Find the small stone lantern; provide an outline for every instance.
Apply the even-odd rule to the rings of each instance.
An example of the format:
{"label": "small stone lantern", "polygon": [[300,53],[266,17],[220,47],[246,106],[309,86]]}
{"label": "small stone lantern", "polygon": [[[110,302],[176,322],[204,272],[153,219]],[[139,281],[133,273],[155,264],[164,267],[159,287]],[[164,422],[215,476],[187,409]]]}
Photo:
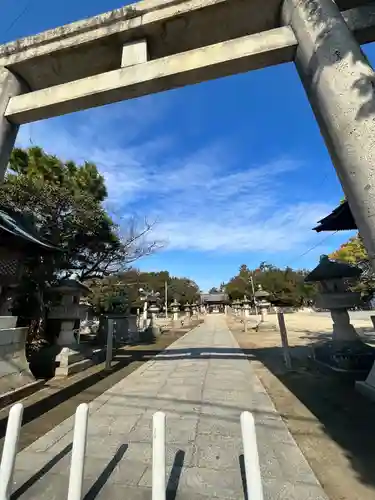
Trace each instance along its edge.
{"label": "small stone lantern", "polygon": [[240,314],[241,308],[241,304],[240,300],[236,299],[238,300],[235,300],[233,304],[234,304],[235,314],[237,316],[241,315]]}
{"label": "small stone lantern", "polygon": [[270,295],[267,291],[263,290],[261,285],[258,285],[258,288],[254,295],[255,299],[256,300],[260,310],[261,316],[261,323],[265,322],[266,320],[268,309],[270,305],[270,303],[268,299]]}
{"label": "small stone lantern", "polygon": [[244,296],[243,303],[242,301],[243,306],[244,316],[246,317],[250,317],[250,313],[251,309],[250,305],[250,301],[247,296]]}
{"label": "small stone lantern", "polygon": [[160,310],[160,308],[156,303],[152,303],[148,308],[148,310],[150,313],[152,318],[155,319]]}
{"label": "small stone lantern", "polygon": [[351,324],[348,309],[361,304],[361,297],[360,292],[353,292],[348,290],[348,286],[345,280],[351,279],[359,277],[362,271],[358,267],[344,263],[332,261],[325,255],[321,256],[319,265],[305,278],[305,282],[318,282],[319,286],[320,292],[316,300],[316,306],[320,308],[330,310],[333,322],[333,341],[343,343],[351,342],[360,340],[355,328]]}
{"label": "small stone lantern", "polygon": [[60,298],[60,302],[50,308],[48,316],[48,323],[52,320],[58,321],[60,325],[60,331],[55,333],[58,335],[57,342],[60,346],[72,346],[77,344],[77,340],[75,336],[75,330],[79,328],[79,322],[85,318],[85,309],[80,304],[81,297],[89,294],[89,289],[77,279],[76,275],[72,275],[70,278],[60,281],[59,285],[49,289],[49,293],[57,293]]}
{"label": "small stone lantern", "polygon": [[186,303],[184,307],[185,315],[188,318],[190,318],[191,314],[191,305],[188,303]]}
{"label": "small stone lantern", "polygon": [[237,313],[237,300],[233,300],[232,302],[232,306],[233,312],[236,317]]}
{"label": "small stone lantern", "polygon": [[178,322],[179,318],[180,306],[180,304],[175,298],[171,305],[171,309],[173,317],[173,322]]}
{"label": "small stone lantern", "polygon": [[192,312],[193,316],[197,316],[198,314],[198,305],[195,301],[192,305]]}

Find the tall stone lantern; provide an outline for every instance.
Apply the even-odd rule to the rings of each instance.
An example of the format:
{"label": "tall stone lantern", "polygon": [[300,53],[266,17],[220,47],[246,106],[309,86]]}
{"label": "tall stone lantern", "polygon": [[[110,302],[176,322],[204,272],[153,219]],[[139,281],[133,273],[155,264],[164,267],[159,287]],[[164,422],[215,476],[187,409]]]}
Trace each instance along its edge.
{"label": "tall stone lantern", "polygon": [[194,302],[191,307],[192,311],[192,315],[195,316],[199,315],[198,314],[198,307],[199,307],[197,303],[198,302]]}
{"label": "tall stone lantern", "polygon": [[355,329],[351,324],[348,309],[361,304],[361,296],[359,292],[353,292],[348,289],[348,280],[357,278],[361,275],[362,270],[355,266],[330,260],[327,255],[321,256],[319,265],[305,278],[305,282],[317,282],[319,285],[319,294],[316,299],[316,307],[324,309],[329,309],[333,322],[333,332],[332,339],[336,346],[341,348],[345,344],[361,341]]}
{"label": "tall stone lantern", "polygon": [[191,305],[187,302],[184,307],[185,315],[188,318],[190,318],[191,314]]}
{"label": "tall stone lantern", "polygon": [[250,306],[251,302],[247,296],[244,296],[244,298],[242,302],[243,305],[243,309],[244,315],[246,318],[250,317],[251,306],[250,308]]}
{"label": "tall stone lantern", "polygon": [[267,291],[263,290],[261,285],[258,285],[258,289],[257,290],[254,294],[255,299],[260,310],[261,316],[261,323],[265,322],[266,321],[268,309],[270,305],[269,297],[270,295]]}
{"label": "tall stone lantern", "polygon": [[172,316],[172,320],[175,325],[179,320],[180,304],[175,298],[171,305]]}
{"label": "tall stone lantern", "polygon": [[79,281],[74,273],[70,278],[61,280],[57,286],[53,287],[48,290],[48,294],[57,294],[59,298],[58,302],[51,306],[48,315],[47,325],[52,329],[52,321],[55,320],[58,324],[59,328],[56,332],[58,345],[63,346],[74,346],[78,343],[75,334],[75,330],[79,328],[80,320],[83,320],[85,316],[85,309],[80,304],[81,297],[89,294],[89,288]]}
{"label": "tall stone lantern", "polygon": [[156,303],[151,303],[151,304],[148,308],[148,310],[151,315],[152,319],[156,319],[157,315],[160,311],[160,308],[158,304]]}
{"label": "tall stone lantern", "polygon": [[240,316],[241,314],[241,302],[238,298],[238,300],[236,300],[236,316]]}
{"label": "tall stone lantern", "polygon": [[190,303],[187,302],[184,306],[185,315],[185,319],[188,325],[189,323],[190,325],[191,315],[191,307]]}

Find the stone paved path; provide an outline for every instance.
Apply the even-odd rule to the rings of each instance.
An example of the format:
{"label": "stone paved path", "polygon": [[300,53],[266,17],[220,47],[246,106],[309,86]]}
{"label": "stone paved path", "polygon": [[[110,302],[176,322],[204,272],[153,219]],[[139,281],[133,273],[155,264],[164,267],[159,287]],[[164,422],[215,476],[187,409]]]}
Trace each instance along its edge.
{"label": "stone paved path", "polygon": [[[242,462],[242,449],[240,425],[240,413],[244,410],[253,411],[256,421],[265,499],[312,500],[327,500],[312,471],[282,421],[265,391],[226,325],[223,316],[207,317],[206,322],[177,341],[154,360],[147,363],[94,400],[90,406],[89,434],[85,475],[85,500],[97,498],[116,499],[151,499],[151,426],[153,413],[160,409],[167,413],[168,500],[221,498],[238,500],[245,498]],[[73,418],[69,418],[19,454],[17,459],[13,499],[66,499],[70,458],[70,444],[72,440]]]}

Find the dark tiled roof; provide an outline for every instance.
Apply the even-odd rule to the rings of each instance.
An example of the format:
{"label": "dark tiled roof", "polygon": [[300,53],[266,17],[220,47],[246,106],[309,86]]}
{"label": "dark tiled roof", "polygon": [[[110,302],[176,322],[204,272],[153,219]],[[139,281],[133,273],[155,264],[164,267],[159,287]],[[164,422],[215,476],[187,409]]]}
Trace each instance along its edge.
{"label": "dark tiled roof", "polygon": [[43,240],[36,235],[36,233],[27,228],[22,216],[14,212],[12,212],[1,207],[0,208],[0,233],[2,232],[15,238],[21,239],[22,240],[33,246],[38,246],[46,250],[58,250],[58,248]]}
{"label": "dark tiled roof", "polygon": [[320,224],[313,229],[318,232],[327,231],[357,230],[357,226],[355,222],[347,200],[333,210],[331,214],[330,214],[318,222]]}

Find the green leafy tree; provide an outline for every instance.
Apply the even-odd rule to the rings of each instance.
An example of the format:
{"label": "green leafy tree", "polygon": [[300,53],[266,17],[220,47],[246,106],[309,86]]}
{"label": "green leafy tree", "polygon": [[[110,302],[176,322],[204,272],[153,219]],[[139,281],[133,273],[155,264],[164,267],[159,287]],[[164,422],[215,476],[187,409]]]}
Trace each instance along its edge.
{"label": "green leafy tree", "polygon": [[226,291],[232,300],[242,299],[246,295],[251,297],[253,290],[251,280],[252,278],[255,289],[260,284],[264,290],[270,293],[271,300],[277,301],[286,305],[297,306],[305,302],[313,299],[315,295],[315,287],[304,282],[307,271],[301,270],[294,270],[290,268],[283,270],[263,261],[256,270],[251,270],[245,265],[241,266],[238,274],[231,279],[226,286]]}
{"label": "green leafy tree", "polygon": [[359,266],[364,271],[356,283],[351,286],[352,290],[361,292],[364,300],[369,300],[373,295],[375,288],[375,276],[369,261],[367,251],[359,233],[355,236],[350,238],[347,242],[343,244],[335,251],[330,255],[330,259],[345,262],[350,264]]}
{"label": "green leafy tree", "polygon": [[46,257],[36,256],[28,260],[26,272],[20,285],[15,312],[24,317],[26,321],[44,316],[46,287],[61,278],[76,272],[82,280],[106,276],[120,271],[139,258],[154,251],[158,246],[156,242],[146,242],[145,237],[152,226],[146,223],[141,229],[136,221],[130,218],[126,227],[119,229],[102,206],[107,194],[104,180],[93,164],[87,162],[80,166],[72,162],[63,162],[55,156],[46,154],[42,149],[33,147],[26,150],[16,148],[10,157],[9,170],[4,182],[0,187],[0,199],[3,206],[23,215],[41,236],[62,250]]}
{"label": "green leafy tree", "polygon": [[364,261],[368,261],[368,255],[366,250],[362,239],[359,235],[352,237],[345,243],[340,246],[340,248],[333,252],[330,256],[331,259],[345,262],[347,263],[356,265],[357,264]]}
{"label": "green leafy tree", "polygon": [[94,310],[98,314],[104,312],[108,312],[111,305],[118,295],[125,291],[130,305],[132,309],[140,308],[143,304],[139,290],[141,288],[148,292],[158,293],[160,302],[164,307],[165,301],[165,284],[167,284],[168,294],[168,305],[175,299],[182,303],[193,302],[199,299],[199,288],[197,284],[188,278],[171,276],[168,271],[152,272],[143,272],[133,268],[113,276],[99,280],[92,280],[87,282],[91,289],[92,293],[89,299]]}

